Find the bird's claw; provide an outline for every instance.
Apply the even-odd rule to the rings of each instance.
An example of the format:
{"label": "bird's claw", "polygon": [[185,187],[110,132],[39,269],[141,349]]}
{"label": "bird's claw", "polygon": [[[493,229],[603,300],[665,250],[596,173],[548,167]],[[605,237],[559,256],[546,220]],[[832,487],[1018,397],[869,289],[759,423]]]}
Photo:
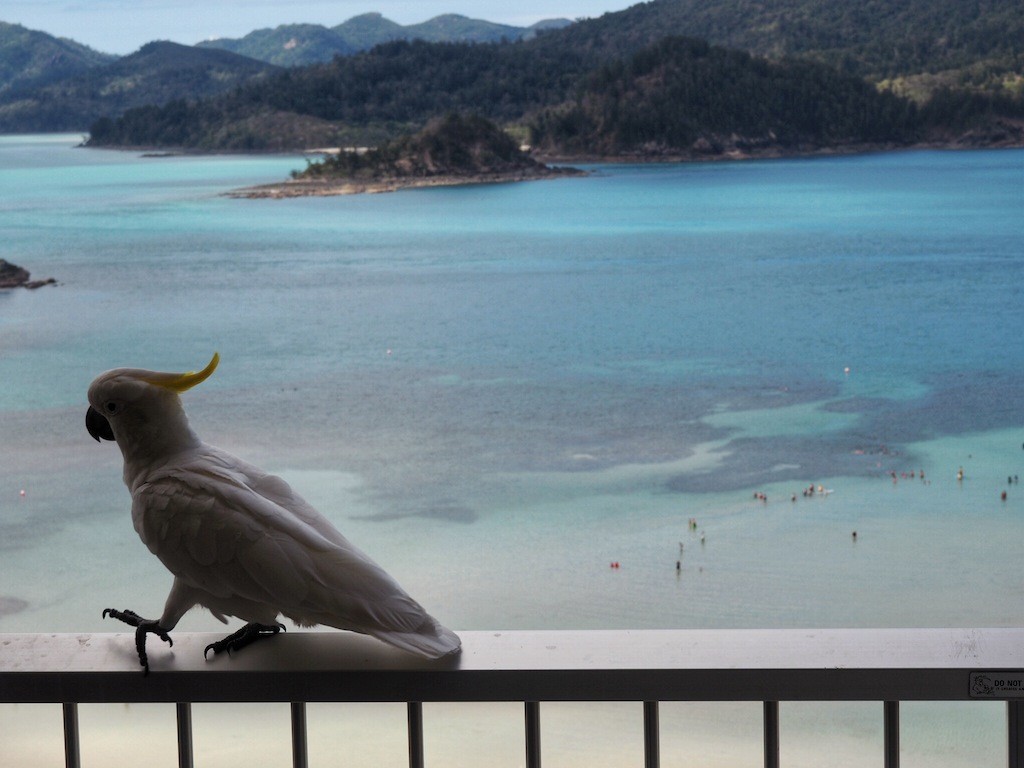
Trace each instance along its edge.
{"label": "bird's claw", "polygon": [[264,637],[270,637],[287,630],[283,624],[266,625],[254,623],[249,623],[227,637],[206,646],[204,650],[204,658],[208,657],[208,653],[212,650],[215,656],[222,652],[236,651]]}
{"label": "bird's claw", "polygon": [[140,666],[143,667],[145,676],[149,674],[149,664],[146,649],[146,635],[152,633],[173,647],[173,641],[170,637],[167,630],[160,626],[157,620],[149,620],[143,618],[133,611],[127,610],[121,611],[114,609],[104,609],[102,616],[116,619],[136,628],[135,639]]}

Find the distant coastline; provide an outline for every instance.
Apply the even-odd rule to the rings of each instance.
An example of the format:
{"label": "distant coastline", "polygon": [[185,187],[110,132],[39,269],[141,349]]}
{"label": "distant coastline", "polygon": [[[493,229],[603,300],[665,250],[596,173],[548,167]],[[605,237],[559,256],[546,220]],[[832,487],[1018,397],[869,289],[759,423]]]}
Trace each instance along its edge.
{"label": "distant coastline", "polygon": [[917,150],[1024,149],[1024,120],[1001,119],[988,128],[914,142],[865,142],[791,146],[753,141],[734,136],[716,143],[701,141],[687,151],[676,148],[609,155],[538,153],[534,157],[542,163],[569,163],[580,164],[607,163],[611,164],[705,162],[782,159],[845,156]]}
{"label": "distant coastline", "polygon": [[905,151],[923,150],[1024,149],[1024,126],[1018,126],[1018,132],[1010,132],[1001,138],[989,136],[965,135],[945,141],[932,141],[909,144],[883,143],[850,144],[821,147],[787,148],[776,146],[747,149],[728,147],[716,152],[704,151],[623,154],[607,156],[534,155],[539,164],[536,168],[494,173],[450,174],[416,177],[403,177],[311,179],[301,178],[235,189],[224,194],[228,197],[250,199],[278,199],[390,193],[402,190],[482,184],[499,184],[591,175],[589,171],[576,168],[571,164],[637,164],[738,162],[762,160],[848,156]]}

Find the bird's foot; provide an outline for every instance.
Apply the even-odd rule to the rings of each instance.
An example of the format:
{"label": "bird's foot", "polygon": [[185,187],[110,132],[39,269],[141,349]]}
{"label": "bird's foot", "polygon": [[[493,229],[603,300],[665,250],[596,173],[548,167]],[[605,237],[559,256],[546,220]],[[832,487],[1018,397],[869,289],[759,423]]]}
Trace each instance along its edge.
{"label": "bird's foot", "polygon": [[287,629],[283,624],[266,625],[255,623],[250,623],[223,639],[206,646],[204,653],[204,658],[208,656],[211,649],[215,655],[225,651],[230,652],[239,650],[264,637],[271,637]]}
{"label": "bird's foot", "polygon": [[136,628],[136,648],[140,664],[144,670],[144,674],[149,675],[149,663],[146,648],[146,634],[151,633],[156,635],[173,647],[173,642],[168,633],[156,620],[144,619],[131,610],[120,611],[113,609],[103,609],[103,618],[110,617],[116,619]]}

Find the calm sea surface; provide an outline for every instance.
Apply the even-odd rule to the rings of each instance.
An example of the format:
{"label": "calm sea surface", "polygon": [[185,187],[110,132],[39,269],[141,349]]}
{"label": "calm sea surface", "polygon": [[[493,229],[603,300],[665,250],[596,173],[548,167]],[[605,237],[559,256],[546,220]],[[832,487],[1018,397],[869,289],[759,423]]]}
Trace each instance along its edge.
{"label": "calm sea surface", "polygon": [[[1019,549],[1024,535],[1024,492],[1012,480],[1024,466],[1024,151],[936,152],[704,165],[599,166],[587,178],[302,200],[235,200],[221,194],[235,187],[280,180],[306,163],[303,157],[158,157],[74,148],[79,136],[0,137],[0,256],[60,285],[0,294],[0,632],[110,632],[99,612],[111,603],[158,615],[170,578],[132,531],[116,447],[94,443],[84,430],[85,390],[95,375],[111,366],[198,370],[218,350],[223,363],[212,379],[183,398],[202,437],[283,475],[448,625],[463,629],[865,626],[1019,626],[1024,620]],[[910,765],[997,765],[1003,710],[914,705],[904,715],[904,751]],[[716,767],[759,762],[759,707],[663,713],[664,754]],[[821,720],[837,765],[874,765],[881,732],[880,709],[793,707],[783,719],[786,764],[820,766]],[[616,765],[638,759],[642,737],[605,737],[625,715],[611,704],[591,710],[564,706],[545,721],[545,758],[555,764]],[[521,713],[478,708],[479,754],[467,749],[456,718],[427,744],[442,765],[517,765]],[[17,728],[30,761],[48,718],[23,705],[9,709],[0,729]],[[216,741],[208,746],[213,766],[246,764],[246,739]],[[123,731],[105,712],[94,727],[96,764],[113,764],[102,734]],[[181,622],[184,630],[213,631],[221,625],[198,611]],[[507,729],[508,759],[488,740]],[[364,749],[368,765],[403,761]]]}

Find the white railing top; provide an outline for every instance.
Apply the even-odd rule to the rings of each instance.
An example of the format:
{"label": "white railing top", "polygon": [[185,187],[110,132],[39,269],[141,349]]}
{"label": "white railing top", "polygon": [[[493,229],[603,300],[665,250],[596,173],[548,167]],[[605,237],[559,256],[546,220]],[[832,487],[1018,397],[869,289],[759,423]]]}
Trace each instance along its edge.
{"label": "white railing top", "polygon": [[[565,631],[464,631],[461,655],[436,662],[422,661],[363,636],[337,632],[290,632],[256,644],[232,656],[204,660],[203,649],[221,634],[173,634],[173,648],[151,635],[147,641],[152,673],[144,677],[138,665],[133,634],[0,634],[0,702],[453,701],[481,701],[950,700],[1024,697],[1024,681],[1012,686],[1014,670],[1024,679],[1024,629],[853,629]],[[1006,683],[986,693],[981,675]]]}

